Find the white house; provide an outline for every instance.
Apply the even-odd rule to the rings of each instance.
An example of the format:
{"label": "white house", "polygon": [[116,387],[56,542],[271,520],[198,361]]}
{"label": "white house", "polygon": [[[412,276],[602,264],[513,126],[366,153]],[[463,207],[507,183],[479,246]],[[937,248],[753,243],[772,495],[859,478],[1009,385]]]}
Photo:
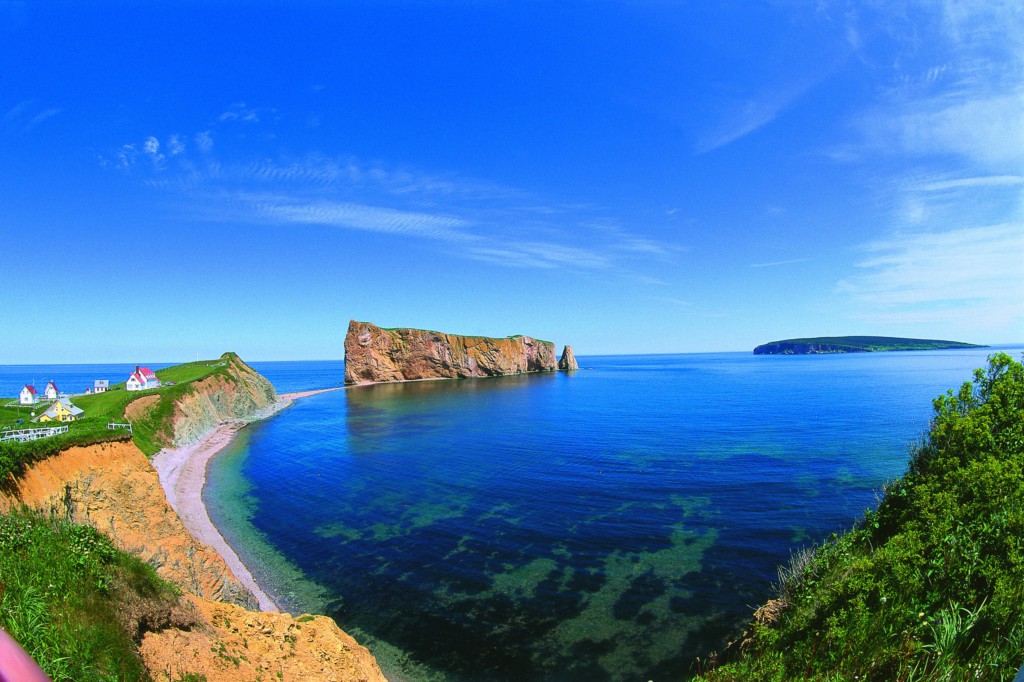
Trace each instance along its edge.
{"label": "white house", "polygon": [[99,393],[106,392],[109,387],[109,380],[94,380],[93,393]]}
{"label": "white house", "polygon": [[46,386],[44,390],[44,396],[46,400],[56,401],[59,397],[59,391],[54,381],[51,380]]}
{"label": "white house", "polygon": [[23,405],[34,404],[38,402],[39,398],[36,389],[31,385],[26,385],[21,391],[19,397],[19,403]]}
{"label": "white house", "polygon": [[138,391],[161,387],[161,383],[152,370],[146,367],[141,367],[137,365],[135,370],[129,377],[126,383],[126,391]]}

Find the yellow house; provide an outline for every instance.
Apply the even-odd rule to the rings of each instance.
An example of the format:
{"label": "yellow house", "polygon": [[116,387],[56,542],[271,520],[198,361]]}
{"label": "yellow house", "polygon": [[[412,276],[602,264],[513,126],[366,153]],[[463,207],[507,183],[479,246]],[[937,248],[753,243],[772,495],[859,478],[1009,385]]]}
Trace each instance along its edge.
{"label": "yellow house", "polygon": [[38,419],[39,422],[47,422],[51,421],[68,422],[77,420],[85,411],[75,406],[66,398],[61,398],[52,404]]}

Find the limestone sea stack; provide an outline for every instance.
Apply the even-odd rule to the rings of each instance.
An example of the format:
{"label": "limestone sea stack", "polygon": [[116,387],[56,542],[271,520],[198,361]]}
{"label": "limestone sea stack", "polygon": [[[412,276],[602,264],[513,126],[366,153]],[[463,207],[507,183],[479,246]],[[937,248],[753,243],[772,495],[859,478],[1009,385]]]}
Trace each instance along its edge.
{"label": "limestone sea stack", "polygon": [[562,371],[574,371],[579,369],[579,366],[574,354],[572,346],[568,345],[564,346],[562,355],[558,363],[558,369]]}
{"label": "limestone sea stack", "polygon": [[426,330],[404,328],[386,329],[367,322],[352,321],[349,326],[345,342],[345,385],[429,379],[482,377],[553,371],[557,368],[553,343],[522,335],[503,338],[464,336]]}

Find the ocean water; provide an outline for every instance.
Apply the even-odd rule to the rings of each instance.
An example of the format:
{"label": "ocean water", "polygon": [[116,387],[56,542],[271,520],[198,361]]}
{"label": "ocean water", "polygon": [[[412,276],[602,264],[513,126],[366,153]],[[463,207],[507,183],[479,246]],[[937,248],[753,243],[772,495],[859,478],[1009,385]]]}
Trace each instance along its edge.
{"label": "ocean water", "polygon": [[[737,354],[582,357],[579,373],[362,387],[305,398],[271,419],[251,425],[212,463],[205,498],[215,522],[288,610],[327,613],[374,652],[391,680],[680,680],[692,674],[695,660],[721,648],[757,606],[770,596],[776,569],[793,551],[851,526],[888,480],[903,473],[913,443],[927,430],[933,397],[969,379],[995,349],[790,357]],[[55,380],[62,390],[78,392],[100,377],[120,382],[135,365],[0,366],[0,396],[15,396],[24,383]],[[344,362],[250,362],[283,392],[340,386]],[[1019,359],[1021,347],[1005,349]]]}
{"label": "ocean water", "polygon": [[[374,652],[391,680],[680,680],[693,673],[695,660],[721,648],[771,591],[777,568],[795,550],[849,527],[871,505],[886,481],[903,474],[912,445],[927,431],[933,397],[968,380],[993,349],[981,350],[787,357],[743,354],[583,357],[581,372],[351,388],[304,399],[269,420],[251,425],[212,465],[205,497],[215,521],[271,591],[292,611],[325,612]],[[338,384],[341,363],[253,363],[284,391]]]}

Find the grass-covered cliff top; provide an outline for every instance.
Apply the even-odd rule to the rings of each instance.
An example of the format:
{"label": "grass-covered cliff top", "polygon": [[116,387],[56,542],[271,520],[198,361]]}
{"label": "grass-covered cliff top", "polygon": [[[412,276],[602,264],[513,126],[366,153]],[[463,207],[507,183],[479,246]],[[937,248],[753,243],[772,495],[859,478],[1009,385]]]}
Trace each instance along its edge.
{"label": "grass-covered cliff top", "polygon": [[[71,396],[72,403],[85,411],[80,419],[66,424],[69,428],[67,433],[24,443],[0,442],[0,485],[10,476],[19,474],[28,463],[49,457],[69,447],[131,439],[147,455],[155,454],[162,446],[161,434],[173,431],[170,421],[173,415],[173,406],[176,399],[192,392],[195,382],[218,375],[234,380],[236,367],[244,364],[236,354],[228,352],[217,359],[192,362],[160,369],[155,372],[163,385],[159,388],[142,391],[125,391],[125,382],[111,385],[105,393]],[[39,416],[46,408],[48,403],[42,402],[32,406],[0,407],[0,428],[24,429],[66,425],[55,422],[35,423],[30,421],[30,411]],[[131,435],[125,430],[109,430],[106,425],[111,422],[126,422],[125,412],[131,402],[149,398],[154,404],[148,409],[144,418],[133,421]]]}
{"label": "grass-covered cliff top", "polygon": [[955,349],[962,348],[979,348],[984,346],[954,341],[875,336],[840,336],[838,337],[818,337],[790,339],[770,342],[756,347],[753,354],[803,354],[836,353],[872,352]]}
{"label": "grass-covered cliff top", "polygon": [[789,680],[1011,680],[1024,660],[1024,366],[1004,353],[993,354],[986,369],[975,370],[974,381],[935,399],[931,431],[914,450],[905,476],[887,486],[879,505],[846,533],[834,536],[819,547],[797,553],[789,566],[781,569],[778,599],[761,610],[745,641],[722,658],[702,679],[714,682],[738,680],[776,681]]}
{"label": "grass-covered cliff top", "polygon": [[553,342],[522,334],[518,334],[505,337],[494,337],[479,335],[463,334],[459,334],[448,332],[441,332],[434,330],[423,329],[407,327],[401,328],[391,328],[381,327],[369,322],[363,322],[352,320],[350,324],[367,324],[375,326],[383,331],[390,332],[395,332],[410,331],[441,336],[455,336],[468,339],[501,340],[528,337],[539,343],[550,344],[554,346]]}

